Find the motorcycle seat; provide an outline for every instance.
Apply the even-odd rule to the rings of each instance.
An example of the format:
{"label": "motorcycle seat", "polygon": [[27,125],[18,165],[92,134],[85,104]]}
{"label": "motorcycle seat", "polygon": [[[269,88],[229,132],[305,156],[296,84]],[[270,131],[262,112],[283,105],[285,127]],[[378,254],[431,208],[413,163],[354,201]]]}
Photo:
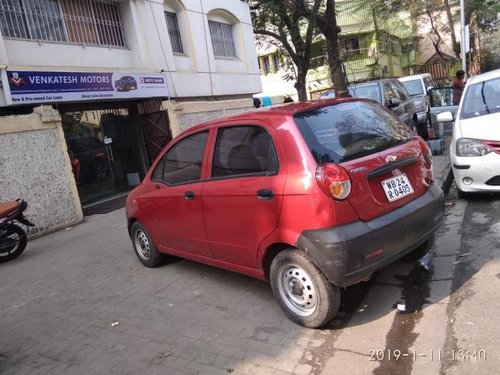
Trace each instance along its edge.
{"label": "motorcycle seat", "polygon": [[13,200],[14,201],[9,201],[1,203],[0,204],[0,217],[4,217],[5,216],[19,207],[19,203],[17,201]]}

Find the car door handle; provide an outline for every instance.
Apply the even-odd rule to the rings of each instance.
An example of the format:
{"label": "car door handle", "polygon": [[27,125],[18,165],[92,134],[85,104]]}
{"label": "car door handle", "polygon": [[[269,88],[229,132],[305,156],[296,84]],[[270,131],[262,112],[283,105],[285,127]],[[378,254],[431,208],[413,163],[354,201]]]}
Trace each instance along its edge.
{"label": "car door handle", "polygon": [[186,191],[184,195],[185,199],[188,200],[194,200],[195,196],[194,192],[190,191]]}
{"label": "car door handle", "polygon": [[262,189],[257,192],[257,195],[260,200],[271,200],[274,198],[274,194],[272,190],[268,189]]}

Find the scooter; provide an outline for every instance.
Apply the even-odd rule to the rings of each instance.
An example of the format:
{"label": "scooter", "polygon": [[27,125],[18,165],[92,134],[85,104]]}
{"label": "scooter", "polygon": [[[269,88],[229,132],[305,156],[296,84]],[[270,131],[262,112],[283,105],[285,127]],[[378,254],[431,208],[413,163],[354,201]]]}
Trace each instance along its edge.
{"label": "scooter", "polygon": [[27,244],[27,230],[18,224],[22,224],[27,227],[33,227],[35,225],[25,218],[23,214],[27,207],[27,202],[21,199],[0,203],[0,263],[2,263],[16,258],[23,252]]}

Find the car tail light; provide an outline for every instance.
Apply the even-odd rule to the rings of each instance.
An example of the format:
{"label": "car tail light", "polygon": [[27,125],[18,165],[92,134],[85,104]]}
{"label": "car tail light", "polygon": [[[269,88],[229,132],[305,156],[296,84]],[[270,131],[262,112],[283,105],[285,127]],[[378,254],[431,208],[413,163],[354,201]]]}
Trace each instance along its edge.
{"label": "car tail light", "polygon": [[430,148],[428,144],[420,137],[418,137],[419,146],[420,146],[422,154],[426,164],[425,170],[423,172],[423,181],[425,185],[430,186],[434,180],[434,174],[432,164],[432,153]]}
{"label": "car tail light", "polygon": [[429,165],[432,165],[432,153],[428,145],[422,138],[418,137],[419,146],[420,146],[425,162]]}
{"label": "car tail light", "polygon": [[351,180],[346,170],[342,167],[335,164],[325,164],[318,166],[316,173],[316,179],[319,186],[324,193],[328,196],[340,200],[347,198],[351,191]]}
{"label": "car tail light", "polygon": [[101,158],[105,157],[105,153],[101,152],[98,152],[94,155],[97,157]]}

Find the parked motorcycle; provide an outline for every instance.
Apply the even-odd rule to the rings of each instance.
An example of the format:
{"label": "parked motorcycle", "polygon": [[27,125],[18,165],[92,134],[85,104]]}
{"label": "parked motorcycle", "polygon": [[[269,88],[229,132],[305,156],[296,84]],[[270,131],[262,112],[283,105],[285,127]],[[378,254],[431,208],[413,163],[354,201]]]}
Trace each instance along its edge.
{"label": "parked motorcycle", "polygon": [[21,199],[0,203],[0,263],[2,263],[13,259],[19,256],[24,250],[27,244],[27,231],[19,224],[21,224],[27,227],[32,227],[35,225],[25,218],[23,214],[27,207],[27,202]]}

